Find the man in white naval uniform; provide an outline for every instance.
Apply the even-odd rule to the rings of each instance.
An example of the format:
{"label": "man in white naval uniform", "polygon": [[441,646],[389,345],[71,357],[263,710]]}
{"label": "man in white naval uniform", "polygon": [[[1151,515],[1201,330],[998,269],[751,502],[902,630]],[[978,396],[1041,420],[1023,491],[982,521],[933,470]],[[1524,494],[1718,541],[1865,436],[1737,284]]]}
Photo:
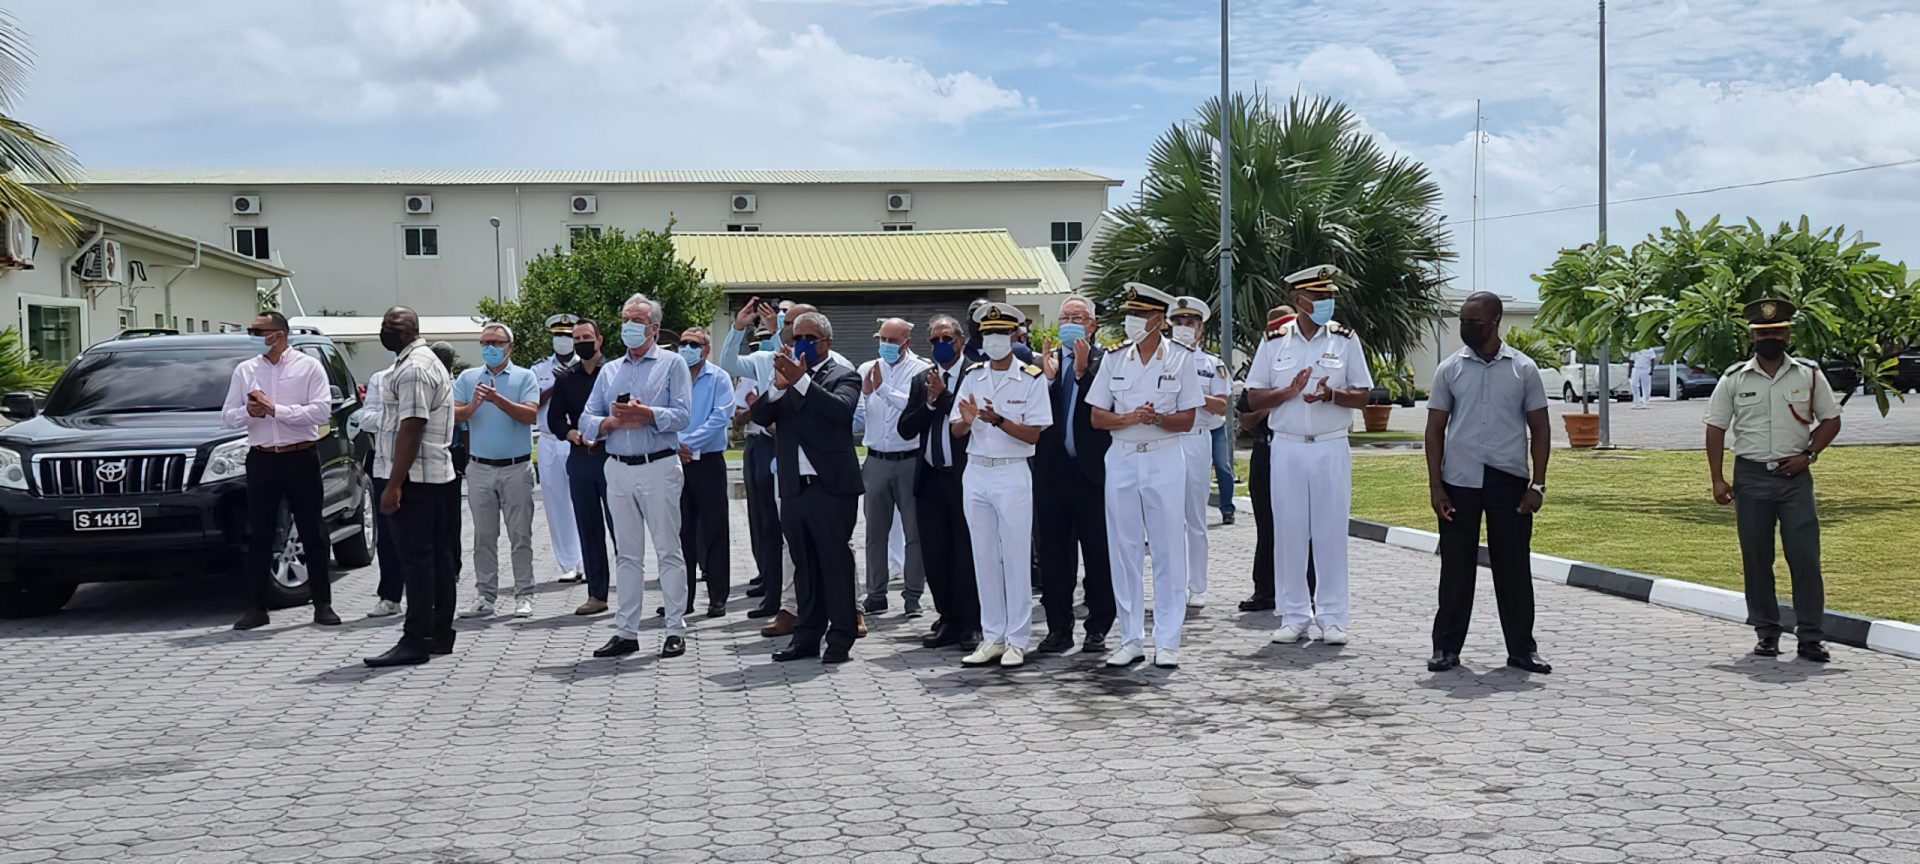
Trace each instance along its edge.
{"label": "man in white naval uniform", "polygon": [[1107,454],[1105,487],[1107,535],[1122,644],[1105,658],[1107,666],[1122,667],[1144,660],[1144,559],[1149,543],[1153,549],[1155,666],[1177,668],[1187,585],[1186,537],[1183,518],[1187,471],[1179,437],[1193,426],[1195,412],[1204,402],[1195,365],[1187,360],[1188,349],[1173,343],[1162,332],[1173,296],[1146,284],[1126,283],[1124,307],[1128,342],[1106,355],[1085,400],[1094,428],[1112,431],[1112,444]]}
{"label": "man in white naval uniform", "polygon": [[[1316,623],[1327,645],[1348,643],[1349,611],[1348,533],[1351,495],[1351,458],[1347,437],[1353,411],[1366,405],[1373,383],[1361,342],[1352,331],[1333,320],[1334,302],[1342,272],[1325,264],[1287,276],[1299,314],[1279,334],[1259,347],[1246,381],[1250,410],[1272,410],[1267,419],[1273,434],[1270,469],[1274,519],[1278,627],[1271,640],[1281,645],[1299,642]],[[1310,593],[1305,576],[1310,553],[1317,576],[1316,588]]]}
{"label": "man in white naval uniform", "polygon": [[1192,350],[1187,356],[1199,377],[1204,403],[1196,412],[1192,429],[1180,436],[1187,474],[1183,513],[1185,529],[1188,576],[1186,606],[1196,609],[1204,607],[1208,588],[1208,532],[1206,512],[1212,457],[1213,431],[1224,425],[1227,400],[1231,393],[1231,381],[1219,359],[1199,349],[1200,336],[1210,315],[1210,307],[1205,301],[1193,296],[1177,297],[1169,313],[1173,341]]}
{"label": "man in white naval uniform", "polygon": [[537,472],[545,518],[556,563],[561,571],[558,582],[576,582],[584,580],[581,546],[574,518],[567,464],[572,445],[560,434],[555,434],[546,422],[547,406],[558,372],[574,362],[573,327],[578,321],[578,316],[562,313],[548,317],[545,322],[550,332],[553,353],[531,365],[539,392]]}
{"label": "man in white naval uniform", "polygon": [[1032,590],[1033,475],[1028,463],[1043,430],[1052,424],[1050,389],[1040,366],[1017,363],[1012,353],[1013,335],[1025,316],[1010,304],[995,302],[980,306],[973,316],[988,360],[970,365],[961,377],[956,396],[957,416],[948,424],[954,438],[968,438],[968,467],[963,476],[965,516],[974,555],[977,593],[980,601],[982,641],[961,663],[973,667],[995,664],[1008,668],[1022,666],[1029,647],[1034,600]]}

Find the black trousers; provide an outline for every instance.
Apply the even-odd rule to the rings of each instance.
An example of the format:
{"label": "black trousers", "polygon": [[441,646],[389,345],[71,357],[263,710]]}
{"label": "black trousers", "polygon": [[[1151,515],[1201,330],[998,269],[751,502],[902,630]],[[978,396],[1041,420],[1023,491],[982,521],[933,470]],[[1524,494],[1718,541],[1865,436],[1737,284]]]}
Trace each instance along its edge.
{"label": "black trousers", "polygon": [[701,574],[705,575],[710,605],[724,605],[729,595],[730,573],[728,538],[727,469],[723,452],[706,454],[683,465],[683,488],[681,500],[682,523],[680,537],[688,581],[688,612],[693,610],[695,587]]}
{"label": "black trousers", "polygon": [[1484,515],[1490,566],[1501,624],[1509,656],[1526,657],[1536,649],[1533,633],[1534,610],[1530,553],[1531,515],[1518,512],[1529,481],[1488,467],[1480,489],[1444,485],[1455,510],[1452,521],[1439,521],[1441,570],[1433,637],[1434,650],[1460,653],[1468,632],[1477,577],[1480,526]]}
{"label": "black trousers", "polygon": [[1085,563],[1084,590],[1087,618],[1085,624],[1087,637],[1104,637],[1111,630],[1116,614],[1105,522],[1103,484],[1088,477],[1072,458],[1037,462],[1038,490],[1043,490],[1045,502],[1036,501],[1035,518],[1042,577],[1042,604],[1046,614],[1049,635],[1073,633],[1075,577],[1082,559]]}
{"label": "black trousers", "polygon": [[916,501],[924,568],[928,586],[941,621],[964,636],[978,630],[980,623],[979,599],[969,530],[965,520],[961,472],[954,469],[937,469],[923,465]]}
{"label": "black trousers", "polygon": [[392,519],[389,515],[377,512],[379,503],[388,482],[385,478],[373,477],[372,481],[373,505],[376,509],[375,517],[376,551],[379,574],[376,595],[381,599],[396,603],[400,603],[404,595],[404,579],[399,549]]}
{"label": "black trousers", "polygon": [[[1253,586],[1253,597],[1272,601],[1276,597],[1275,540],[1271,491],[1271,447],[1269,441],[1256,439],[1250,454],[1247,483],[1252,504],[1256,535],[1255,549],[1252,561],[1251,578]],[[1309,581],[1310,587],[1313,580],[1309,555]]]}
{"label": "black trousers", "polygon": [[1805,472],[1793,477],[1776,477],[1767,472],[1764,463],[1736,458],[1734,476],[1736,523],[1743,563],[1744,583],[1750,623],[1762,637],[1777,636],[1782,632],[1774,575],[1776,526],[1790,573],[1793,601],[1795,636],[1803,643],[1823,640],[1824,585],[1820,562],[1820,534],[1811,472]]}
{"label": "black trousers", "polygon": [[407,606],[403,639],[424,649],[435,642],[450,643],[453,637],[452,624],[455,612],[461,506],[458,481],[439,484],[406,482],[403,488],[401,506],[392,516],[406,584]]}
{"label": "black trousers", "polygon": [[607,541],[612,532],[611,512],[607,504],[607,485],[604,467],[608,458],[604,448],[589,449],[576,446],[570,450],[567,463],[569,490],[577,533],[579,537],[584,572],[590,597],[605,602],[609,597],[610,570]]}
{"label": "black trousers", "polygon": [[768,612],[778,611],[783,585],[781,556],[785,554],[772,468],[776,448],[773,439],[766,435],[748,435],[745,444],[743,470],[747,500],[749,539],[759,585],[765,589],[761,606]]}
{"label": "black trousers", "polygon": [[286,506],[305,549],[304,562],[307,570],[312,602],[316,605],[331,605],[329,533],[322,518],[323,488],[317,448],[280,453],[250,448],[247,458],[246,482],[249,514],[249,544],[246,562],[247,579],[251,587],[251,603],[257,608],[266,608],[272,599],[272,554],[281,543],[278,533],[282,503]]}
{"label": "black trousers", "polygon": [[857,520],[859,496],[835,496],[809,478],[803,478],[799,492],[784,498],[782,530],[795,562],[795,591],[799,619],[793,631],[792,645],[803,650],[818,650],[822,637],[831,648],[850,648],[856,638],[855,564],[850,540]]}

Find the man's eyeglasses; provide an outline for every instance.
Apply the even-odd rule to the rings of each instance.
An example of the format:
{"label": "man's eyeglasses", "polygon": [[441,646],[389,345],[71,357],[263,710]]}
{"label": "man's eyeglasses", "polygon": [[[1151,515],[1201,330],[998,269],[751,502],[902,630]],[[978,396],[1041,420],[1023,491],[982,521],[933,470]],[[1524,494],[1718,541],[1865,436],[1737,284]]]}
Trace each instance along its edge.
{"label": "man's eyeglasses", "polygon": [[948,336],[941,337],[934,337],[930,338],[930,344],[951,344],[955,342],[955,338]]}
{"label": "man's eyeglasses", "polygon": [[504,340],[481,340],[480,343],[482,346],[497,347],[507,347],[510,343]]}
{"label": "man's eyeglasses", "polygon": [[707,347],[706,343],[690,340],[682,340],[677,344],[681,347],[685,348],[687,347],[703,349]]}
{"label": "man's eyeglasses", "polygon": [[279,328],[266,329],[254,328],[249,328],[244,332],[251,337],[262,337],[274,333],[286,332]]}

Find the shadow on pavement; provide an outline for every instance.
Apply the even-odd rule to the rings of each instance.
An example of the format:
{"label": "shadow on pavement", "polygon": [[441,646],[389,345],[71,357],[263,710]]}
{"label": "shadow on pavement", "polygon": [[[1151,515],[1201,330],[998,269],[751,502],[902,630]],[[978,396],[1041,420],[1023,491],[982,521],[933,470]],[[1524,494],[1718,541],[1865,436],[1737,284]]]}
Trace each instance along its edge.
{"label": "shadow on pavement", "polygon": [[1473,700],[1497,694],[1541,690],[1546,686],[1531,673],[1502,665],[1478,672],[1464,665],[1448,672],[1432,673],[1416,683],[1422,688],[1444,692],[1449,698]]}
{"label": "shadow on pavement", "polygon": [[1729,663],[1710,664],[1707,668],[1744,675],[1760,683],[1798,683],[1814,678],[1845,674],[1845,670],[1833,668],[1829,665],[1809,662],[1790,655],[1777,658],[1761,657],[1749,654]]}

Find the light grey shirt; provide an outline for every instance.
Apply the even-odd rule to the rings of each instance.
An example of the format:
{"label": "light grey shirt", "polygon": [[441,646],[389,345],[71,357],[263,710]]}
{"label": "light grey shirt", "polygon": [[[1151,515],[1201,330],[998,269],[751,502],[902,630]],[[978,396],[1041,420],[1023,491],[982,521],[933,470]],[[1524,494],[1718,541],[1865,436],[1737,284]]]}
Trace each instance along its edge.
{"label": "light grey shirt", "polygon": [[1527,413],[1547,407],[1547,399],[1537,366],[1531,359],[1504,344],[1490,362],[1465,346],[1447,357],[1436,369],[1428,409],[1449,412],[1441,473],[1444,483],[1465,488],[1482,488],[1485,468],[1492,468],[1523,479],[1530,478]]}

